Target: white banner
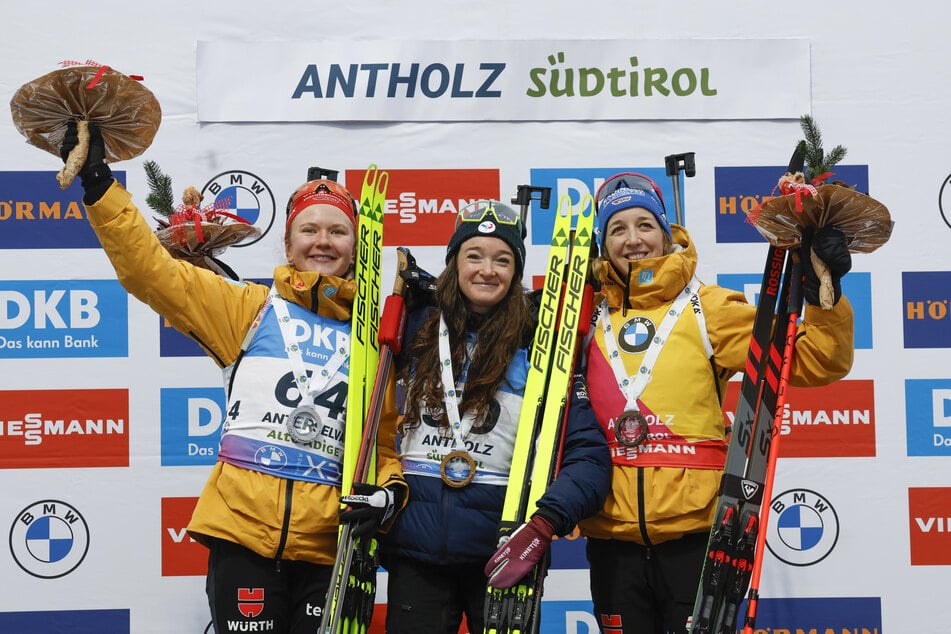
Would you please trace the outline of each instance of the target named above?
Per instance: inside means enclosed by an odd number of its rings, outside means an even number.
[[[801,39],[751,40],[668,40],[355,41],[293,42],[201,41],[197,49],[198,120],[205,122],[344,121],[506,121],[716,119],[794,119],[811,110],[809,42]]]

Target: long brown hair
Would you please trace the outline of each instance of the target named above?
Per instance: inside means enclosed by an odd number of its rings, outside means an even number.
[[[467,332],[475,326],[476,342],[469,364],[462,400],[459,405],[460,416],[470,413],[475,417],[474,432],[483,424],[488,407],[505,378],[509,364],[531,331],[534,319],[529,302],[521,286],[521,275],[513,276],[507,295],[485,316],[472,314],[458,283],[457,257],[452,257],[436,283],[435,296],[438,308],[428,316],[408,351],[409,362],[401,371],[400,378],[407,387],[402,429],[419,426],[422,412],[441,412],[440,427],[448,427],[443,404],[443,392],[438,345],[439,318],[441,313],[449,331],[453,376],[459,377],[468,357],[466,341]]]

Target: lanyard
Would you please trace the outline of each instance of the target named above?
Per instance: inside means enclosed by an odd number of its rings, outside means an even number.
[[[637,401],[652,378],[652,370],[662,349],[674,326],[693,296],[697,294],[701,283],[695,276],[676,299],[664,317],[654,336],[645,354],[636,377],[632,382],[624,366],[610,320],[608,305],[603,301],[600,313],[601,328],[603,332],[606,351],[619,388],[626,400],[625,411],[639,412]]]
[[[293,339],[287,302],[279,295],[276,289],[272,286],[269,298],[276,314],[285,350],[292,367],[295,382],[301,395],[302,404],[305,399],[309,400],[311,404],[315,404],[315,396],[321,392],[328,384],[348,357],[348,352],[346,346],[341,346],[325,364],[318,373],[308,376],[304,363],[300,347]]]
[[[444,394],[443,393],[444,406],[453,436],[454,446],[465,449],[464,439],[468,434],[474,423],[473,417],[468,417],[468,424],[464,431],[458,408],[458,402],[462,395],[462,390],[455,387],[455,380],[452,373],[452,367],[448,328],[445,323],[442,314],[440,314],[439,333],[439,347],[441,371]]]

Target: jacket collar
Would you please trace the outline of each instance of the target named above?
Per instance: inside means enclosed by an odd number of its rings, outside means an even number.
[[[282,265],[274,269],[274,284],[279,294],[286,299],[304,307],[319,315],[342,321],[350,320],[353,301],[356,291],[356,282],[352,279],[320,274],[316,272],[298,270],[288,265]]]
[[[696,269],[697,255],[693,242],[685,229],[678,225],[672,225],[674,249],[672,253],[660,257],[631,262],[629,270],[622,273],[616,270],[605,256],[600,258],[594,264],[594,274],[601,283],[601,290],[611,308],[649,309],[673,300],[687,285],[694,276]]]

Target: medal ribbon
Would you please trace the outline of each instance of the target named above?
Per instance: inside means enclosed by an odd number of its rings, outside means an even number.
[[[606,302],[602,302],[600,314],[601,327],[603,332],[606,351],[619,388],[626,400],[625,411],[640,412],[637,401],[652,378],[652,369],[675,324],[692,298],[696,295],[701,283],[695,276],[673,303],[657,329],[642,361],[636,378],[632,381],[625,369],[609,317],[609,309]]]
[[[468,424],[464,432],[458,408],[458,402],[462,395],[462,390],[456,388],[453,374],[448,329],[440,313],[439,334],[439,347],[444,406],[453,436],[454,447],[465,451],[464,437],[468,435],[474,422],[473,417],[468,417]]]
[[[300,346],[292,341],[292,335],[290,323],[291,319],[286,302],[278,293],[276,289],[272,286],[269,298],[275,311],[286,353],[291,364],[295,382],[301,395],[302,405],[305,398],[310,400],[310,405],[315,405],[315,395],[319,394],[328,384],[348,357],[348,352],[345,346],[336,350],[332,356],[324,365],[319,373],[315,373],[309,377],[304,364]]]

